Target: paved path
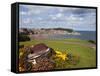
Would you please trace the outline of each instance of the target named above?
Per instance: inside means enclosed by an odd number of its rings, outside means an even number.
[[[92,47],[93,48],[97,46],[95,44],[87,43],[88,44],[77,42],[64,42],[67,44],[75,44],[83,46]]]
[[[96,45],[91,43],[86,43],[74,42],[64,41],[66,42],[58,42],[60,41],[56,42],[56,43],[60,43],[69,44],[75,44],[87,47],[96,48]]]

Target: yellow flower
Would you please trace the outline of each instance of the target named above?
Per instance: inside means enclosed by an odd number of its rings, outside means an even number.
[[[56,55],[56,57],[58,57],[62,59],[63,60],[67,59],[66,58],[66,54],[59,54],[61,55]]]
[[[19,56],[22,56],[23,54],[23,52],[20,52]]]
[[[67,54],[65,53],[63,53],[59,51],[55,51],[56,53],[56,57],[60,58],[65,61],[67,58]]]
[[[57,55],[58,54],[62,54],[63,53],[59,51],[55,51]]]

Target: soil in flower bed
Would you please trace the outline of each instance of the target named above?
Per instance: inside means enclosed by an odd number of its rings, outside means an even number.
[[[56,64],[49,59],[45,57],[46,58],[38,58],[37,60],[37,64],[33,65],[35,64],[32,64],[32,67],[31,71],[43,71],[50,70],[54,69],[55,65]]]

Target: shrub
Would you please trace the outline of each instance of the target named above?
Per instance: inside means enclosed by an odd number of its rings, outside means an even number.
[[[26,51],[26,49],[24,48],[20,48],[19,51],[19,71],[30,71],[30,70],[32,67],[31,63],[27,62],[27,56],[30,52],[31,51]]]
[[[55,63],[56,65],[55,69],[61,69],[68,68],[68,69],[72,67],[74,64],[74,66],[78,64],[80,61],[80,56],[75,54],[76,55],[69,53],[68,53],[63,50],[61,50],[55,49],[56,55],[53,56],[52,59]]]
[[[69,53],[67,56],[68,58],[67,62],[72,65],[75,65],[79,63],[80,59],[81,58],[77,55],[74,55]]]
[[[19,48],[24,48],[24,45],[19,45]]]
[[[30,40],[29,36],[25,35],[19,34],[19,41],[30,41]]]
[[[96,41],[90,40],[87,41],[94,44],[96,44]]]

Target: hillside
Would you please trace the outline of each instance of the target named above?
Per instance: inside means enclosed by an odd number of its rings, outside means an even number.
[[[28,35],[33,34],[31,35],[38,34],[66,34],[79,35],[79,33],[74,31],[73,29],[63,28],[46,28],[36,29],[32,29],[20,28],[19,31],[20,34],[24,34]]]

